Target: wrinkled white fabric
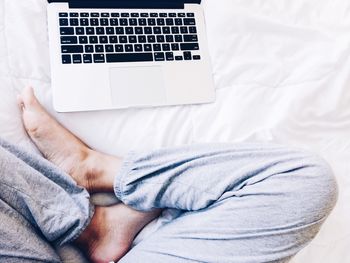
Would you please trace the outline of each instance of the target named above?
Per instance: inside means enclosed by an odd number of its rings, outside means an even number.
[[[272,141],[306,148],[323,156],[332,166],[339,182],[340,190],[338,205],[314,242],[294,259],[295,263],[307,263],[350,262],[350,229],[347,225],[350,221],[350,87],[350,2],[346,0],[206,0],[203,4],[207,21],[208,39],[217,91],[217,102],[209,105],[114,111],[88,113],[54,114],[51,103],[49,56],[45,0],[0,0],[0,114],[0,135],[23,146],[32,147],[23,130],[15,101],[16,94],[26,85],[32,85],[45,107],[67,127],[93,147],[104,152],[121,155],[132,149],[145,150],[163,146],[172,146],[192,143],[209,142]]]

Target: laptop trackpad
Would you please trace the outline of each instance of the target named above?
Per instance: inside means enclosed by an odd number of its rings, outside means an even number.
[[[164,77],[162,67],[158,66],[149,66],[145,67],[130,67],[110,68],[110,85],[111,89],[113,106],[123,107],[136,106],[148,106],[164,104],[166,101],[166,92],[164,82]]]

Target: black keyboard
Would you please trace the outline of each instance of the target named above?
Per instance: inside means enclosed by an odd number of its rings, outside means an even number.
[[[91,13],[83,12],[79,13],[75,12],[73,13],[59,13],[60,39],[61,43],[62,61],[63,64],[100,63],[114,63],[127,62],[178,61],[201,60],[197,31],[195,13],[101,13],[97,12]]]

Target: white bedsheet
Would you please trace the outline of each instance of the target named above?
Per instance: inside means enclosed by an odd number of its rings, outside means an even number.
[[[338,179],[340,190],[338,205],[315,240],[294,259],[293,263],[337,263],[350,262],[350,51],[350,0],[206,0],[203,4],[206,15],[209,43],[217,91],[217,102],[210,105],[68,114],[56,114],[51,107],[50,75],[46,18],[46,0],[0,0],[0,136],[33,150],[33,146],[24,133],[15,101],[16,94],[26,85],[33,85],[40,100],[52,114],[93,148],[112,154],[124,154],[131,149],[151,149],[157,147],[206,142],[235,142],[248,140],[271,141],[303,147],[318,153],[330,162]],[[72,254],[67,262],[78,262]]]

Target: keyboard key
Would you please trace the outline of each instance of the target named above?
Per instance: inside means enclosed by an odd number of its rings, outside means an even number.
[[[176,20],[175,18],[175,25],[183,25],[183,22],[181,18],[177,18]]]
[[[161,27],[154,27],[153,30],[154,34],[162,34],[161,29]]]
[[[183,36],[184,42],[198,42],[198,38],[197,35],[185,35]]]
[[[166,35],[166,42],[170,43],[173,42],[174,42],[174,37],[171,35]]]
[[[142,52],[143,50],[142,45],[141,44],[138,44],[134,45],[134,48],[135,52]]]
[[[106,55],[107,59],[107,62],[111,63],[116,62],[144,62],[153,61],[153,54],[151,53],[130,53],[128,54],[108,54]]]
[[[88,53],[93,53],[94,52],[93,45],[86,45],[85,48],[85,52]]]
[[[145,52],[152,51],[152,45],[150,44],[144,44],[144,50]]]
[[[100,36],[99,39],[99,43],[104,44],[108,43],[108,37],[106,36]]]
[[[59,17],[68,17],[68,13],[59,13]]]
[[[85,18],[81,18],[80,21],[80,26],[89,26],[89,19]]]
[[[81,55],[75,55],[71,56],[73,57],[73,62],[74,64],[78,64],[82,63],[82,59]]]
[[[191,18],[185,18],[184,21],[184,25],[196,25],[195,19]]]
[[[186,17],[186,14],[184,13],[178,13],[178,17]]]
[[[61,37],[61,44],[77,44],[78,41],[76,36],[63,36],[65,37]]]
[[[132,12],[131,17],[139,17],[139,14],[137,13],[133,13]]]
[[[113,26],[118,26],[119,25],[118,21],[119,20],[115,18],[111,18],[110,21],[110,25]]]
[[[104,54],[95,54],[93,55],[94,61],[94,63],[105,63],[105,58]]]
[[[137,37],[135,36],[130,36],[128,37],[129,43],[137,43]]]
[[[114,48],[113,45],[105,45],[105,51],[109,53],[110,53],[114,52]]]
[[[158,17],[158,13],[152,13],[151,12],[150,17]]]
[[[126,27],[125,30],[125,32],[127,35],[134,34],[134,32],[133,27]]]
[[[96,18],[91,18],[90,21],[90,25],[93,26],[99,26],[99,20]]]
[[[159,44],[153,44],[153,51],[161,51],[162,49],[161,50],[161,45]]]
[[[98,43],[98,40],[97,36],[90,36],[89,39],[89,43],[92,44]]]
[[[95,29],[92,27],[87,27],[86,30],[86,34],[89,35],[94,35],[95,33]]]
[[[165,37],[162,35],[158,35],[157,37],[157,41],[158,43],[162,43],[165,42]]]
[[[196,34],[197,32],[197,28],[195,27],[189,27],[189,33]]]
[[[100,16],[99,13],[91,13],[91,17],[99,17]]]
[[[188,28],[186,27],[180,27],[180,32],[183,34],[187,34],[188,32]]]
[[[110,36],[109,39],[109,43],[113,43],[111,44],[115,43],[118,43],[118,39],[117,36]]]
[[[196,15],[193,13],[187,13],[187,17],[194,17]]]
[[[62,55],[62,63],[65,64],[71,64],[72,63],[71,59],[71,55]]]
[[[143,36],[138,36],[138,42],[141,43],[146,43],[147,41],[146,36],[142,35]]]
[[[85,33],[85,31],[83,27],[77,27],[76,30],[76,35],[84,35]]]
[[[124,48],[123,45],[115,45],[115,51],[118,52],[124,52]]]
[[[141,26],[146,26],[147,24],[147,20],[143,18],[138,20],[138,24]]]
[[[104,46],[102,45],[95,45],[95,52],[98,53],[103,53],[104,51]]]
[[[59,19],[59,25],[62,26],[68,26],[69,22],[68,23],[68,19],[64,18],[60,18],[62,19]]]
[[[92,55],[90,54],[84,54],[83,57],[83,62],[86,63],[92,63]]]
[[[154,60],[157,61],[164,61],[165,60],[165,56],[164,53],[160,52],[156,52],[155,54],[154,52]]]
[[[63,35],[74,35],[74,28],[72,27],[61,27],[60,30],[60,34]]]
[[[165,20],[163,18],[159,18],[155,21],[157,21],[157,25],[160,26],[166,25],[165,24]]]
[[[176,17],[176,13],[171,13],[170,12],[169,17]]]
[[[71,18],[70,21],[70,26],[78,26],[79,24],[79,20],[76,18]]]
[[[178,42],[179,43],[183,41],[182,35],[175,35],[175,42]]]
[[[149,17],[149,14],[147,13],[141,13],[141,17]]]
[[[100,25],[103,26],[109,26],[109,19],[105,18],[101,18],[100,21]]]
[[[143,28],[141,27],[135,27],[135,34],[139,35],[143,34]]]
[[[79,44],[88,44],[88,37],[86,36],[80,36],[79,39]]]
[[[125,36],[120,36],[119,39],[119,43],[127,43],[128,41],[127,42],[127,37]]]
[[[97,27],[96,30],[96,34],[99,35],[104,35],[105,33],[105,31],[103,27]]]
[[[138,20],[134,18],[130,18],[129,21],[129,25],[132,26],[137,26],[138,24],[138,22],[137,24]]]
[[[199,44],[197,43],[181,43],[180,46],[181,50],[199,50]]]
[[[124,35],[124,28],[122,27],[116,27],[115,30],[116,34],[119,35]]]
[[[150,43],[155,43],[156,41],[156,40],[155,36],[151,35],[149,36],[147,36],[147,42]]]
[[[107,27],[106,30],[106,34],[110,35],[114,35],[114,31],[115,32],[113,27]]]
[[[170,44],[162,44],[162,50],[165,51],[170,51],[171,49],[170,48]]]
[[[178,43],[175,43],[171,44],[171,49],[174,51],[179,51],[180,49],[180,47]]]
[[[77,13],[70,13],[70,17],[79,17],[79,14]]]
[[[171,33],[174,34],[179,34],[180,30],[179,32],[179,27],[171,27]]]
[[[119,24],[122,26],[128,26],[128,20],[126,19],[120,19]]]
[[[191,52],[184,52],[184,60],[192,60],[192,56]]]
[[[174,19],[170,18],[169,18],[167,19],[166,20],[166,25],[170,26],[174,25]]]
[[[200,60],[201,58],[201,56],[199,55],[194,55],[193,58],[195,60]]]
[[[171,32],[170,31],[170,27],[164,27],[162,28],[163,34],[170,34]]]
[[[109,17],[110,16],[109,13],[103,13],[102,12],[101,17]]]
[[[82,13],[81,12],[80,17],[89,17],[89,13]]]
[[[122,12],[121,17],[129,17],[130,16],[129,13],[123,13]]]
[[[61,48],[62,53],[83,53],[83,46],[81,45],[62,45]]]
[[[159,17],[168,17],[167,13],[161,13],[160,12]]]
[[[120,14],[118,13],[113,13],[112,12],[111,17],[120,17]]]
[[[178,61],[182,61],[183,59],[183,57],[181,56],[175,56],[175,60]]]
[[[151,27],[144,27],[144,33],[148,35],[153,34],[152,29]]]
[[[156,25],[156,20],[154,18],[151,18],[147,19],[147,22],[149,26],[152,26]]]
[[[174,56],[173,52],[166,52],[166,60],[169,61],[173,61],[174,60]]]

